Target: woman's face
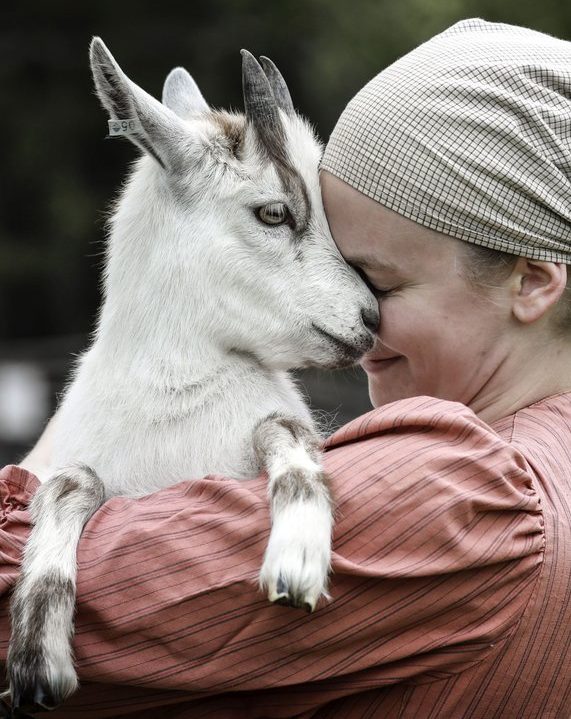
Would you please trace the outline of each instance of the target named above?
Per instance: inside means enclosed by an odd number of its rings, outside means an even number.
[[[385,208],[324,171],[321,178],[325,210],[334,239],[344,257],[364,274],[379,298],[381,319],[376,346],[363,358],[362,365],[368,376],[371,401],[376,406],[411,396],[429,395],[474,406],[482,394],[494,393],[494,375],[508,357],[511,321],[509,294],[506,288],[484,293],[475,289],[462,274],[462,242],[423,227]]]

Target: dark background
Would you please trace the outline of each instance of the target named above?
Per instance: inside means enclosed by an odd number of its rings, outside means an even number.
[[[128,75],[153,95],[160,97],[164,77],[175,65],[184,65],[193,75],[212,106],[242,109],[240,48],[245,47],[257,55],[266,54],[276,62],[289,83],[296,106],[313,121],[325,141],[349,98],[372,76],[410,49],[458,20],[471,16],[528,26],[571,40],[571,2],[558,0],[363,0],[190,0],[184,3],[130,2],[51,2],[22,3],[0,10],[0,141],[3,145],[0,196],[0,462],[13,461],[35,437],[52,408],[74,355],[87,343],[100,299],[99,288],[105,213],[136,152],[128,142],[106,142],[107,118],[93,93],[86,53],[91,36],[100,34]],[[359,370],[332,374],[310,372],[302,374],[314,407],[337,411],[337,424],[368,409],[366,383]]]

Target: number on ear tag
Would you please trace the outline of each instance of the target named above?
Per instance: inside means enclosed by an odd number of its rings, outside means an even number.
[[[123,136],[138,133],[141,129],[140,122],[136,119],[126,119],[122,120],[108,120],[109,132],[109,137]]]

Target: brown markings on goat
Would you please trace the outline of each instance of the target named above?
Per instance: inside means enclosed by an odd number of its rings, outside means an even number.
[[[227,141],[229,149],[235,157],[239,157],[243,146],[245,135],[246,121],[245,116],[224,111],[213,111],[210,116],[212,120],[219,129]]]
[[[71,476],[65,475],[61,475],[53,480],[56,485],[55,488],[53,500],[57,502],[62,500],[70,493],[78,490],[81,486],[77,479]]]
[[[310,475],[307,471],[296,468],[292,468],[280,476],[274,479],[269,490],[271,500],[273,504],[288,505],[297,501],[310,501],[319,496],[323,496],[324,492],[328,495],[328,477],[322,471]]]
[[[311,203],[306,183],[292,163],[287,153],[285,129],[281,120],[275,125],[253,125],[259,154],[268,159],[274,166],[286,193],[291,198],[293,207],[290,208],[295,221],[295,232],[298,237],[307,230],[311,213]],[[210,116],[212,120],[219,129],[226,141],[228,150],[239,159],[244,145],[246,132],[247,120],[244,115],[221,110],[212,112]]]
[[[280,415],[277,412],[274,416],[276,424],[288,431],[296,442],[303,445],[310,455],[313,460],[317,461],[318,457],[317,454],[319,450],[319,441],[314,431],[303,422],[294,418]]]
[[[313,461],[319,461],[319,441],[314,431],[301,420],[274,412],[259,422],[254,431],[253,442],[255,454],[259,462],[263,463],[270,449],[279,446],[280,441],[291,447],[295,444],[304,446]]]
[[[16,587],[12,600],[14,617],[19,617],[12,629],[13,636],[17,636],[17,641],[12,641],[9,650],[10,666],[15,667],[25,667],[26,676],[20,676],[21,668],[18,672],[18,676],[11,676],[12,682],[28,685],[31,679],[45,665],[45,660],[43,644],[46,618],[48,611],[58,613],[71,611],[75,601],[75,592],[74,583],[68,578],[61,575],[54,569],[41,576],[41,580],[31,585],[25,583]]]
[[[311,213],[311,203],[305,181],[292,165],[287,165],[282,168],[276,165],[278,174],[285,188],[287,193],[293,200],[293,208],[292,212],[295,222],[295,226],[294,231],[299,238],[308,230]]]
[[[81,514],[88,513],[85,521],[105,502],[105,493],[103,485],[96,473],[89,466],[81,464],[70,467],[53,477],[39,488],[38,492],[34,496],[30,504],[30,510],[33,520],[37,521],[41,513],[48,507],[53,510],[58,521],[64,521],[69,509],[69,502],[80,502]]]
[[[259,423],[255,430],[253,439],[256,456],[261,466],[265,466],[270,453],[277,450],[285,452],[296,447],[302,447],[314,462],[318,463],[320,459],[320,442],[314,431],[302,421],[276,412],[270,415]],[[296,501],[309,501],[318,497],[325,498],[328,502],[332,502],[329,477],[320,469],[314,472],[294,466],[278,476],[271,478],[269,491],[273,506],[277,504],[283,506]]]
[[[287,152],[285,130],[280,118],[279,124],[274,127],[268,127],[262,132],[258,126],[255,127],[257,136],[259,140],[258,146],[261,153],[267,157],[274,166],[285,191],[292,201],[291,213],[295,221],[294,231],[298,238],[307,231],[311,214],[311,203],[305,181],[292,163]]]
[[[52,478],[46,486],[46,492],[50,492],[49,499],[56,502],[63,500],[69,494],[76,491],[80,491],[93,501],[101,501],[105,498],[102,495],[102,486],[101,481],[93,470],[87,465],[81,464],[73,467]]]

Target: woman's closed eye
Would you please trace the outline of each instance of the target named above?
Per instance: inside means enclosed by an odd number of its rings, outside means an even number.
[[[396,287],[382,286],[374,282],[368,275],[366,271],[359,267],[354,267],[363,280],[367,285],[372,293],[377,299],[381,299],[389,295],[397,289]]]
[[[369,282],[369,286],[373,294],[378,298],[384,298],[388,296],[393,292],[394,292],[396,288],[384,288],[378,287],[373,284]]]
[[[402,282],[401,278],[394,277],[395,273],[391,270],[382,270],[379,272],[376,268],[368,269],[369,265],[364,266],[359,263],[350,263],[355,270],[366,284],[374,296],[379,300],[387,298],[400,289]],[[389,276],[385,282],[380,281],[378,274],[384,278],[388,271]],[[375,276],[374,280],[371,275]]]

